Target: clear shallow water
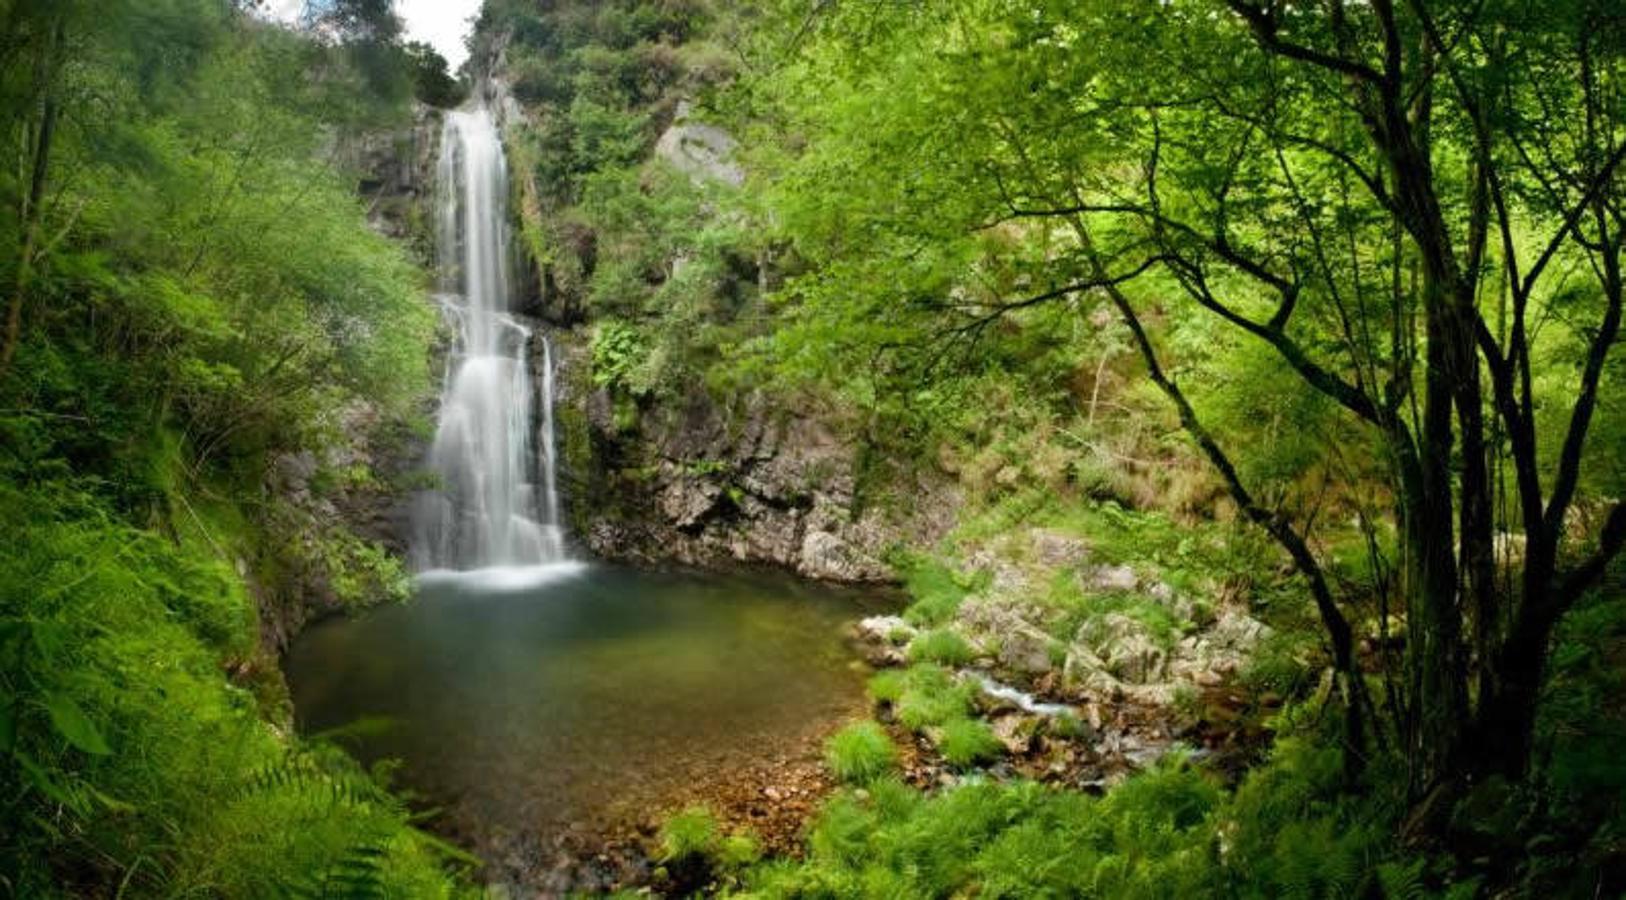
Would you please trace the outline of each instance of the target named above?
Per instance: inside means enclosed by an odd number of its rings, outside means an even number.
[[[707,782],[779,754],[816,752],[816,738],[835,723],[863,710],[863,675],[844,639],[845,625],[891,601],[775,576],[651,572],[598,565],[564,564],[565,568],[428,575],[413,602],[311,627],[291,648],[285,663],[302,732],[320,732],[369,717],[388,717],[388,729],[344,740],[366,762],[395,757],[403,762],[397,782],[429,804],[444,807],[452,830],[481,847],[545,838],[565,827],[633,820],[700,799],[692,795]]]

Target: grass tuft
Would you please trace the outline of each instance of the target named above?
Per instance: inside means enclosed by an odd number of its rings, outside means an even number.
[[[913,662],[927,662],[950,666],[962,666],[971,662],[975,655],[974,648],[957,632],[948,628],[938,628],[919,634],[908,646],[908,658]]]
[[[958,768],[964,769],[996,760],[1004,754],[1004,746],[986,723],[978,719],[957,718],[943,724],[938,748],[948,762]]]
[[[850,725],[837,732],[825,743],[825,763],[840,781],[851,784],[866,784],[894,770],[897,764],[897,752],[890,738],[877,723],[866,721]]]

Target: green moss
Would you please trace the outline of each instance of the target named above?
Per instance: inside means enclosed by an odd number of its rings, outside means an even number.
[[[847,726],[827,740],[824,750],[825,764],[839,780],[852,784],[868,783],[892,771],[897,765],[897,751],[887,733],[876,723],[866,721]]]

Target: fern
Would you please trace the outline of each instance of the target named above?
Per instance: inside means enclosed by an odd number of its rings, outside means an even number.
[[[309,900],[383,900],[390,895],[385,864],[389,851],[387,844],[383,839],[374,839],[350,846],[330,865],[314,873],[306,880],[281,886],[288,895]]]
[[[1424,871],[1427,860],[1420,857],[1408,862],[1396,862],[1384,863],[1378,867],[1377,872],[1385,900],[1425,900],[1430,894],[1424,883]]]

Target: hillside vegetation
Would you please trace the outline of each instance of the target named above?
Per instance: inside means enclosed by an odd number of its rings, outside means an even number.
[[[1626,233],[1621,20],[1607,5],[1210,3],[488,4],[476,38],[528,113],[515,155],[545,314],[591,335],[593,380],[612,397],[624,433],[702,384],[717,405],[738,411],[745,395],[833,423],[856,446],[866,503],[909,505],[907,471],[949,479],[965,501],[947,541],[899,553],[916,605],[877,636],[907,673],[883,673],[873,693],[893,739],[920,744],[969,776],[923,799],[885,779],[891,753],[866,726],[840,734],[827,752],[844,781],[882,780],[834,800],[810,833],[807,861],[714,868],[715,884],[762,896],[1057,895],[1589,894],[1619,889],[1620,768],[1602,762],[1623,737],[1618,714],[1621,571],[1621,236]],[[1007,781],[963,672],[991,671],[1063,700],[1151,702],[1198,726],[1214,717],[1203,653],[1235,624],[1258,636],[1226,683],[1276,742],[1238,783],[1179,755],[1094,801]],[[717,149],[709,169],[670,152],[683,137]],[[1171,679],[1113,651],[1129,640]]]
[[[8,320],[0,344],[0,505],[6,520],[0,575],[0,889],[6,896],[453,896],[458,890],[448,871],[463,855],[415,830],[405,804],[388,791],[388,771],[368,772],[323,740],[295,740],[277,662],[262,645],[259,612],[319,570],[342,602],[361,604],[404,593],[404,571],[383,549],[267,487],[273,461],[290,453],[342,460],[357,409],[384,423],[410,420],[429,383],[426,358],[435,323],[417,262],[368,228],[352,174],[337,164],[347,140],[407,121],[414,69],[390,37],[367,31],[365,18],[343,22],[345,42],[331,46],[262,22],[218,0],[15,3],[1,3],[0,96],[6,132],[0,210]],[[331,491],[372,477],[364,462],[319,478]]]

